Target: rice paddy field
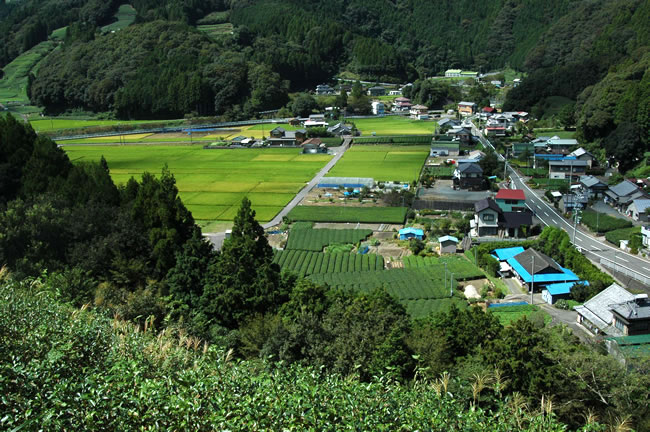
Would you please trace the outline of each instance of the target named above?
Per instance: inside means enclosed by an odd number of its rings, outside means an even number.
[[[418,178],[422,167],[429,154],[430,146],[426,145],[419,146],[415,145],[411,146],[369,145],[355,145],[348,150],[340,161],[333,167],[328,176],[345,177],[363,177],[372,178],[376,181],[391,181],[410,182]]]
[[[434,134],[437,123],[434,121],[420,120],[414,120],[404,116],[387,116],[383,117],[358,119],[351,120],[361,132],[362,136],[371,136],[374,134],[378,136],[385,135],[413,135]]]
[[[320,169],[332,158],[328,155],[302,155],[299,149],[204,150],[201,145],[174,146],[150,145],[146,146],[69,146],[64,148],[72,162],[98,161],[103,155],[108,163],[114,181],[118,184],[125,183],[131,177],[139,178],[144,171],[158,174],[166,163],[176,179],[181,198],[198,222],[204,225],[214,221],[232,221],[243,198],[248,196],[260,222],[270,221]]]

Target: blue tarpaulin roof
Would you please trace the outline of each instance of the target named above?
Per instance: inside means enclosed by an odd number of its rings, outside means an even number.
[[[518,254],[524,252],[524,248],[520,246],[516,247],[494,249],[494,253],[496,257],[499,261],[504,261],[508,259],[513,257]]]
[[[569,294],[571,291],[571,289],[576,283],[580,283],[585,285],[589,285],[589,281],[580,281],[576,282],[557,283],[548,285],[546,288],[551,295],[556,295]]]
[[[537,283],[562,282],[562,281],[569,282],[574,282],[580,279],[571,271],[565,268],[560,267],[563,272],[561,273],[555,273],[535,274],[534,278],[534,282]],[[514,257],[507,259],[508,264],[512,267],[523,280],[525,283],[529,283],[533,280],[530,274]]]
[[[424,235],[424,231],[422,229],[418,229],[409,227],[409,228],[400,229],[399,233],[400,235],[409,234],[414,234],[418,236],[422,236]]]

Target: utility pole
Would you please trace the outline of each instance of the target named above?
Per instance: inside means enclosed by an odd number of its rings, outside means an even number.
[[[445,283],[445,292],[447,288],[447,264],[445,261],[444,265],[445,269],[445,275],[444,279]]]
[[[450,288],[450,297],[453,297],[453,293],[454,285],[453,283],[454,279],[454,275],[455,274],[451,273]]]
[[[506,178],[507,165],[508,157],[508,149],[506,148],[505,158],[504,165],[504,172],[503,179],[505,182]]]
[[[533,255],[532,259],[532,263],[531,272],[532,272],[531,277],[531,292],[530,290],[531,296],[531,300],[530,304],[533,305],[534,303],[534,299],[533,295],[534,291],[534,276],[535,270],[534,268],[535,258]]]
[[[576,236],[577,224],[579,220],[579,215],[580,211],[578,207],[575,205],[575,201],[574,203],[574,217],[573,236],[573,240],[572,242],[575,246]]]

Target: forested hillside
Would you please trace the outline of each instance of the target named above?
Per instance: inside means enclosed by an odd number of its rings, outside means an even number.
[[[256,116],[259,111],[281,107],[288,101],[288,92],[310,89],[342,72],[370,80],[404,82],[443,73],[448,68],[457,67],[485,72],[507,66],[529,73],[523,85],[508,94],[505,108],[531,111],[541,117],[550,97],[561,96],[574,101],[575,114],[584,140],[604,139],[616,125],[629,121],[647,134],[642,84],[644,55],[648,53],[650,7],[645,0],[520,0],[500,0],[477,5],[474,1],[434,2],[421,0],[333,1],[264,0],[260,1],[137,0],[132,3],[137,13],[135,24],[114,34],[101,31],[101,26],[110,22],[120,2],[69,0],[69,7],[54,8],[58,2],[29,0],[0,4],[0,66],[62,26],[69,25],[62,50],[55,50],[42,64],[29,89],[32,100],[52,113],[76,108],[112,112],[120,118],[150,118],[179,117],[191,113],[241,118]],[[607,105],[602,94],[622,94],[616,106]]]

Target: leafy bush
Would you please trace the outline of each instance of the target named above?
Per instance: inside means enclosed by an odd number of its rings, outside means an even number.
[[[428,381],[418,380],[406,387],[381,373],[364,383],[352,376],[329,374],[320,369],[295,364],[276,367],[269,363],[235,361],[222,350],[201,344],[199,340],[169,333],[154,334],[150,331],[141,332],[131,325],[106,318],[88,310],[82,311],[58,304],[49,294],[38,290],[39,282],[21,285],[4,283],[0,288],[0,332],[3,348],[0,352],[0,404],[3,414],[0,427],[4,430],[239,430],[245,425],[250,430],[399,430],[449,430],[455,428],[504,432],[512,430],[561,432],[565,428],[551,415],[529,415],[496,397],[489,411],[478,407],[468,410],[464,401],[437,390]],[[355,302],[340,310],[354,312]]]

